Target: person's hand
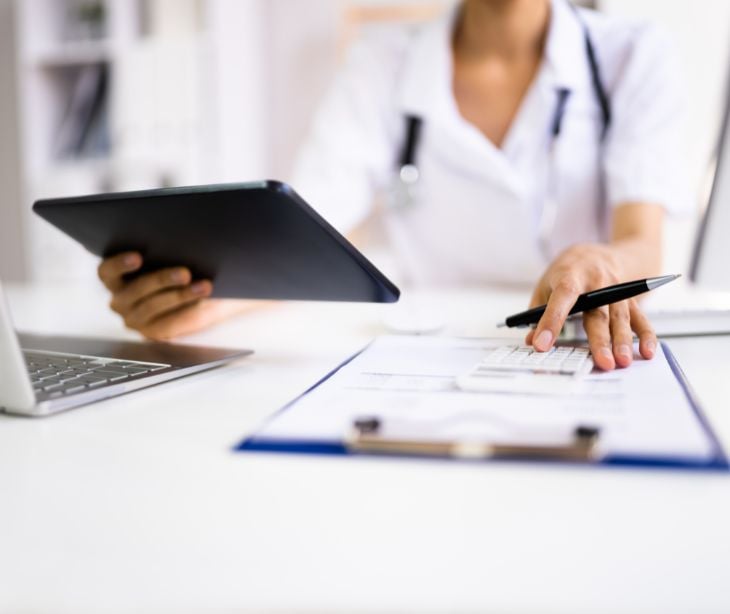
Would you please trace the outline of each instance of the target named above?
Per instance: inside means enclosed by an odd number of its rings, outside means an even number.
[[[547,309],[535,328],[527,334],[526,343],[532,345],[539,351],[547,351],[552,347],[559,334],[564,323],[579,294],[625,281],[620,264],[608,245],[575,245],[560,254],[548,268],[536,287],[530,303],[531,308],[547,303]],[[644,359],[651,359],[655,354],[657,340],[652,327],[634,298],[597,309],[584,312],[583,323],[595,365],[604,370],[629,366],[633,359],[633,330],[639,338],[639,352]]]
[[[138,270],[142,265],[142,256],[136,252],[126,252],[104,259],[98,267],[98,276],[112,294],[110,308],[122,317],[126,326],[139,332],[150,339],[165,340],[200,330],[241,310],[233,301],[206,299],[212,293],[212,283],[207,280],[192,280],[191,272],[185,267],[168,268],[145,274],[129,281],[124,279],[124,275]]]

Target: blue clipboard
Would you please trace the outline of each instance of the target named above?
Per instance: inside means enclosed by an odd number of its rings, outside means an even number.
[[[579,464],[598,466],[661,468],[720,471],[729,471],[730,465],[726,453],[703,412],[695,395],[674,355],[665,343],[661,343],[665,356],[673,374],[679,383],[695,416],[710,446],[710,452],[706,458],[694,458],[678,456],[648,456],[606,455],[595,461]],[[350,450],[343,441],[324,440],[320,441],[314,440],[280,439],[255,434],[246,438],[232,449],[237,452],[262,452],[349,456],[359,456],[363,454]],[[267,423],[277,418],[281,413],[292,410],[301,399],[320,386],[365,351],[368,345],[345,361],[299,396],[283,407],[269,418],[262,427],[263,430]],[[509,459],[509,462],[534,462],[565,463],[569,461],[525,457],[516,459]],[[409,454],[398,453],[390,456],[397,457],[417,457]],[[489,462],[504,462],[501,458],[485,459]]]

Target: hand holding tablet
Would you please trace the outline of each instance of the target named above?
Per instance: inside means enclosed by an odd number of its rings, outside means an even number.
[[[98,274],[113,295],[111,307],[123,317],[127,325],[150,336],[167,337],[197,330],[243,309],[240,301],[202,300],[209,297],[232,298],[384,302],[396,302],[400,291],[343,237],[301,199],[289,186],[274,181],[245,184],[229,184],[117,193],[39,201],[34,204],[34,211],[85,246],[89,251],[104,258]]]

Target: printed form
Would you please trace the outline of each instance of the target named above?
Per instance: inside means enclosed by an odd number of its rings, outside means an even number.
[[[713,455],[714,444],[668,361],[661,343],[654,359],[647,361],[637,356],[631,367],[610,372],[595,371],[580,378],[580,384],[567,387],[564,394],[525,393],[519,389],[499,392],[466,392],[457,387],[456,380],[495,348],[509,344],[506,339],[477,339],[407,336],[384,336],[376,339],[364,350],[318,386],[272,417],[252,439],[257,441],[276,440],[342,443],[356,420],[376,416],[388,436],[450,441],[463,440],[499,443],[562,444],[570,440],[578,425],[600,429],[598,451],[600,456],[663,457],[701,459]]]

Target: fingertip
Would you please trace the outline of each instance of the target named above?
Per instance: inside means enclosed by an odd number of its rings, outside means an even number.
[[[188,285],[192,280],[192,276],[190,271],[185,267],[178,267],[169,271],[169,279],[172,283],[177,284],[184,286]],[[162,275],[166,274],[163,270]]]
[[[544,329],[537,334],[534,339],[533,345],[538,351],[543,352],[548,351],[552,346],[555,337],[552,332],[548,329]]]
[[[525,344],[528,345],[532,345],[533,340],[535,333],[535,329],[531,329],[527,334],[525,338]]]
[[[601,347],[597,352],[593,352],[593,356],[594,364],[600,369],[604,371],[609,371],[614,369],[616,365],[612,351],[609,347]]]
[[[614,356],[615,362],[619,367],[624,368],[630,366],[633,360],[633,349],[630,345],[626,344],[622,344],[614,347]]]
[[[122,265],[129,271],[135,270],[141,267],[143,259],[140,253],[136,252],[129,252],[122,255]]]
[[[643,339],[640,343],[639,350],[642,357],[647,360],[651,360],[656,354],[656,344],[655,340],[651,339]]]
[[[193,295],[202,297],[209,296],[212,292],[213,287],[212,283],[208,280],[200,280],[191,284],[190,290]]]

